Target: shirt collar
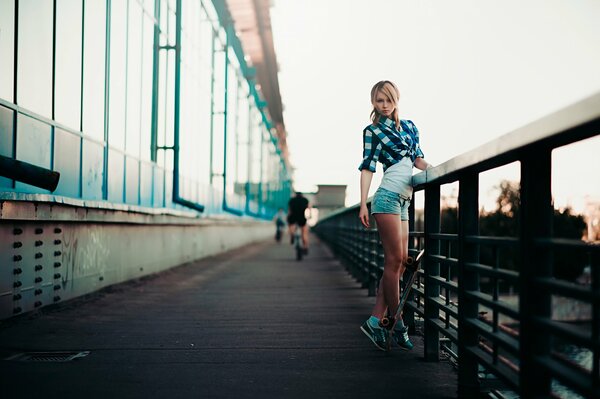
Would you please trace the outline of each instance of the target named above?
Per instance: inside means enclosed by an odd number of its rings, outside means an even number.
[[[380,115],[379,123],[380,123],[390,128],[397,128],[395,122],[390,118],[385,117],[384,115]]]

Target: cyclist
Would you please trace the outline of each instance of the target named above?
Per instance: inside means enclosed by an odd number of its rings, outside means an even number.
[[[288,215],[287,220],[289,228],[290,237],[291,244],[294,244],[294,232],[297,224],[301,229],[301,236],[305,254],[308,254],[308,226],[306,225],[307,221],[305,213],[306,209],[310,209],[310,205],[308,199],[300,192],[296,192],[295,197],[291,198],[288,203]]]
[[[283,208],[279,208],[278,211],[275,216],[274,219],[276,225],[276,229],[275,240],[279,242],[283,233],[283,231],[285,224],[285,214],[283,210]]]

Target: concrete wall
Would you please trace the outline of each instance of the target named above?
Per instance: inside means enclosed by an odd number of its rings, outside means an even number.
[[[238,218],[211,219],[181,214],[148,214],[113,210],[11,201],[1,201],[0,206],[0,320],[96,291],[107,286],[161,271],[195,260],[268,238],[273,234],[274,228],[270,222]]]

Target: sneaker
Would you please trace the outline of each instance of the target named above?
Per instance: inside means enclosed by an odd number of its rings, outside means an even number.
[[[387,336],[386,332],[383,328],[379,327],[372,327],[366,320],[360,328],[363,333],[374,343],[377,348],[383,351],[386,351],[387,345]]]
[[[408,334],[408,328],[404,327],[406,328],[400,329],[394,329],[394,331],[392,335],[393,339],[393,343],[394,341],[401,349],[406,350],[412,350],[414,346],[410,340]]]

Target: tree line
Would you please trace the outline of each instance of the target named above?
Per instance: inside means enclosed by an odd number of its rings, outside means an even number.
[[[480,236],[508,237],[517,237],[519,230],[520,201],[519,194],[519,183],[505,180],[496,187],[500,192],[496,201],[496,209],[491,212],[481,211],[479,221]],[[556,278],[572,281],[580,276],[587,263],[587,254],[582,251],[575,251],[566,249],[554,249],[553,254],[553,271]],[[587,225],[583,216],[574,214],[572,208],[568,207],[562,210],[554,209],[553,220],[553,237],[581,240],[587,228]],[[513,248],[496,248],[485,245],[480,245],[480,263],[491,266],[497,264],[501,269],[518,270],[517,250]],[[441,233],[458,234],[458,211],[456,207],[444,206],[441,211]],[[456,248],[450,248],[448,256],[454,257],[456,253]],[[418,230],[420,226],[416,226]]]

